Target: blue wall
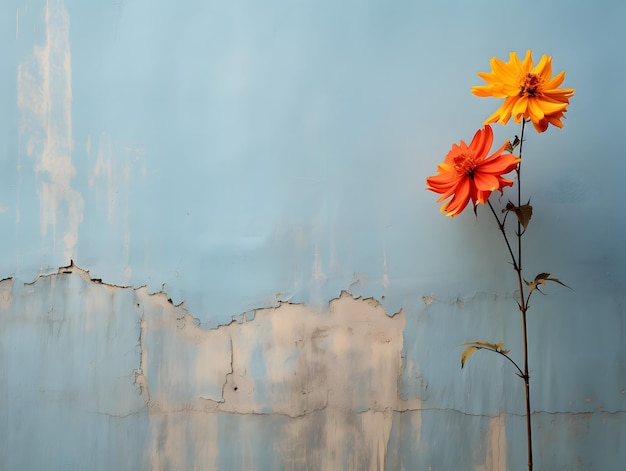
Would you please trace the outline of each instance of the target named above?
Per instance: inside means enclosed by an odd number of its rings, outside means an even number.
[[[0,7],[0,208],[2,301],[0,323],[0,389],[8,399],[0,408],[3,468],[120,469],[127,458],[134,469],[244,469],[312,468],[377,469],[522,469],[525,460],[522,383],[500,359],[478,354],[461,372],[457,344],[469,340],[503,340],[519,359],[522,337],[514,299],[515,279],[498,233],[484,207],[454,219],[443,217],[424,183],[454,141],[469,139],[498,103],[469,93],[492,56],[507,58],[510,51],[552,54],[555,72],[567,70],[565,86],[576,88],[563,130],[527,134],[523,190],[536,208],[526,239],[526,277],[549,270],[575,289],[551,288],[533,301],[529,323],[538,469],[619,469],[625,458],[626,369],[623,325],[626,266],[622,143],[626,69],[622,60],[626,7],[620,2],[410,2],[145,1],[5,0]],[[340,400],[331,391],[345,369],[357,392]],[[520,132],[511,125],[494,128],[499,141]],[[246,396],[226,392],[238,376]],[[303,386],[313,405],[293,399]],[[242,455],[237,436],[250,443]]]

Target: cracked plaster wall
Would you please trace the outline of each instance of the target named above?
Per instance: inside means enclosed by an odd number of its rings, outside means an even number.
[[[453,141],[468,137],[493,109],[468,93],[491,56],[529,49],[554,55],[555,68],[567,70],[567,85],[577,89],[564,130],[529,136],[524,149],[542,165],[528,165],[526,189],[535,206],[524,269],[553,272],[576,289],[535,299],[529,329],[537,470],[620,470],[626,459],[626,336],[624,316],[626,224],[615,203],[624,200],[624,159],[614,137],[620,136],[624,98],[618,78],[626,73],[618,58],[624,41],[624,5],[577,2],[567,7],[533,0],[524,8],[492,2],[333,1],[275,2],[190,0],[183,5],[158,1],[8,0],[0,3],[0,267],[0,409],[0,469],[315,469],[518,470],[525,463],[522,389],[506,364],[477,354],[461,372],[458,345],[466,340],[503,340],[516,356],[521,350],[511,270],[494,250],[502,244],[482,214],[442,219],[422,184]],[[511,35],[511,21],[533,25],[533,35]],[[517,131],[497,129],[498,140]]]
[[[91,280],[88,273],[72,265],[17,289],[12,280],[2,281],[2,356],[7,367],[0,379],[6,399],[1,411],[8,434],[2,448],[2,469],[40,469],[48,463],[62,463],[74,469],[188,469],[253,469],[258,462],[266,469],[312,467],[316,469],[382,469],[386,459],[388,443],[395,413],[414,413],[413,424],[419,426],[420,401],[399,399],[397,378],[401,363],[403,312],[389,317],[379,303],[371,299],[356,299],[346,293],[331,301],[327,311],[317,313],[301,305],[282,304],[278,307],[256,311],[252,320],[211,329],[201,328],[184,308],[172,304],[165,293],[148,294],[145,288],[118,287]],[[12,453],[25,441],[40,443],[37,453]],[[93,448],[84,453],[79,452],[88,436]],[[67,359],[55,368],[49,358]],[[68,433],[54,434],[54,425],[63,427]],[[143,442],[143,453],[136,453]]]
[[[519,469],[510,462],[524,462],[523,449],[510,446],[523,438],[522,399],[514,387],[490,375],[494,368],[474,365],[432,387],[427,382],[438,381],[428,354],[446,358],[438,349],[434,329],[417,337],[403,310],[390,316],[375,299],[355,298],[345,291],[320,312],[299,304],[284,303],[274,308],[265,308],[216,329],[203,326],[182,306],[175,306],[165,293],[107,284],[72,264],[26,284],[7,278],[0,283],[0,353],[4,364],[0,373],[2,441],[0,447],[1,469],[41,469],[50,465],[75,469],[450,469],[492,470]],[[609,470],[621,453],[626,415],[623,410],[608,410],[595,405],[607,394],[599,384],[584,401],[587,409],[543,410],[534,413],[539,462],[556,470],[564,460],[559,451],[568,448],[581,468],[600,465]],[[456,305],[455,315],[466,321],[472,310],[499,301],[485,296]],[[417,323],[428,329],[429,316],[448,316],[434,307],[447,305],[430,299]],[[599,454],[592,447],[601,438],[603,449],[615,454]],[[499,377],[509,372],[496,363]],[[537,402],[546,402],[540,385]],[[470,383],[467,369],[479,380]],[[580,397],[580,386],[569,397]],[[623,391],[614,398],[623,402]]]

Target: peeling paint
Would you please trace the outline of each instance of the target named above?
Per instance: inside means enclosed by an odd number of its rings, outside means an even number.
[[[13,278],[7,278],[0,280],[0,309],[8,309],[12,302]]]
[[[472,469],[478,471],[504,471],[520,448],[508,446],[510,430],[518,438],[523,427],[523,415],[509,412],[493,416],[441,405],[441,389],[430,392],[422,370],[429,358],[416,358],[407,348],[407,318],[403,310],[390,316],[376,299],[357,298],[344,291],[323,309],[285,302],[214,328],[203,327],[182,304],[175,305],[165,292],[150,293],[145,287],[116,286],[94,277],[73,263],[28,283],[18,283],[11,278],[0,281],[0,357],[4,362],[0,375],[0,385],[9,401],[0,404],[4,427],[15,428],[18,422],[23,433],[3,433],[9,440],[0,444],[3,469],[40,469],[45,463],[37,454],[7,454],[26,434],[38,444],[61,422],[69,424],[68,438],[86,432],[94,434],[87,453],[101,453],[112,464],[121,456],[136,469],[250,469],[260,462],[271,469]],[[621,433],[624,411],[599,410],[591,412],[535,412],[537,439],[555,442],[584,438],[589,433]],[[111,440],[118,440],[131,431],[142,431],[133,440],[115,442],[116,458],[97,448]],[[408,372],[421,387],[409,394],[400,392],[401,377]],[[59,463],[77,439],[64,442],[60,436],[52,462]],[[558,461],[551,448],[537,447],[542,463]],[[466,299],[461,308],[470,310],[478,300],[502,301],[486,295]],[[424,312],[435,314],[450,302],[433,302]],[[83,469],[90,458],[86,455],[75,463]],[[137,457],[136,446],[141,446],[145,453]]]
[[[505,415],[501,414],[498,416],[494,417],[489,420],[487,435],[487,448],[485,465],[481,465],[476,468],[476,471],[507,471],[506,454],[506,442]]]
[[[445,223],[433,209],[433,197],[415,182],[434,169],[425,157],[439,155],[451,129],[466,129],[485,117],[445,110],[453,81],[458,81],[460,64],[486,64],[484,45],[509,33],[508,13],[544,32],[551,32],[557,7],[541,4],[547,15],[509,5],[473,16],[472,3],[459,4],[452,16],[443,3],[369,1],[357,8],[347,2],[201,2],[155,8],[153,2],[38,0],[3,3],[2,107],[0,223],[4,239],[1,248],[0,309],[0,470],[32,469],[399,469],[472,471],[523,467],[523,393],[503,359],[478,356],[461,372],[458,345],[467,340],[504,341],[517,362],[522,356],[512,271],[502,259],[500,234],[478,214]],[[626,461],[626,330],[624,326],[625,225],[611,203],[622,200],[623,153],[613,137],[621,133],[620,100],[593,100],[601,54],[575,54],[581,47],[619,58],[623,5],[597,8],[589,2],[573,2],[558,34],[544,34],[542,45],[574,78],[586,112],[575,116],[559,134],[585,137],[603,159],[601,166],[576,139],[540,139],[543,154],[568,156],[565,168],[559,158],[542,160],[542,174],[559,174],[555,185],[536,184],[530,195],[537,208],[524,269],[556,270],[577,291],[537,298],[529,324],[537,469],[616,469]],[[602,126],[585,123],[585,116],[606,116]],[[441,47],[430,47],[431,39],[446,30]],[[73,265],[56,269],[73,258],[95,275]],[[423,64],[442,78],[433,82]],[[611,71],[623,72],[624,65],[614,61]],[[596,25],[599,34],[579,34]]]
[[[152,468],[183,465],[179,451],[191,433],[195,436],[215,437],[222,432],[217,415],[280,417],[283,439],[297,442],[312,434],[319,436],[319,441],[311,442],[305,456],[315,455],[320,469],[338,469],[349,463],[349,469],[383,469],[394,413],[413,407],[418,411],[421,403],[399,400],[398,377],[401,367],[402,333],[405,323],[403,311],[389,317],[379,302],[372,299],[355,298],[346,292],[329,302],[327,309],[321,312],[302,305],[282,302],[278,307],[256,310],[253,319],[208,329],[201,327],[182,305],[174,305],[164,292],[149,294],[146,289],[109,285],[72,263],[52,273],[38,277],[20,297],[20,303],[48,299],[57,291],[63,294],[63,304],[53,303],[46,312],[31,306],[29,316],[36,327],[39,318],[51,327],[51,334],[61,342],[72,342],[81,329],[103,353],[115,349],[118,353],[135,348],[135,366],[128,364],[126,396],[135,388],[135,407],[130,409],[94,404],[92,400],[75,399],[93,413],[122,418],[138,413],[136,400],[140,399],[150,417],[152,450],[150,458]],[[110,331],[122,321],[127,329],[132,326],[136,337],[125,346],[120,344],[120,331]],[[213,446],[202,451],[204,466],[216,466],[220,450]],[[12,307],[12,279],[2,282],[2,302],[6,310]],[[40,375],[32,375],[33,387],[51,391]],[[298,461],[299,451],[283,448],[284,460]],[[107,360],[106,356],[87,356],[85,368]],[[56,394],[77,394],[69,380]]]
[[[52,230],[52,251],[56,251],[59,235],[66,260],[72,258],[78,241],[78,226],[82,220],[83,200],[81,194],[72,188],[71,181],[75,175],[75,169],[72,163],[72,112],[71,57],[69,35],[69,16],[62,2],[46,2],[45,17],[45,41],[43,45],[34,47],[32,55],[19,64],[17,72],[17,101],[21,113],[20,140],[25,140],[26,154],[36,160],[35,170],[40,176],[38,192],[40,200],[40,226],[43,237]]]

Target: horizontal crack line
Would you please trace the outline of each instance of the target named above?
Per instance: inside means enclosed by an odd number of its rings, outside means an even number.
[[[246,416],[280,416],[293,419],[303,418],[327,410],[341,412],[349,414],[386,413],[400,414],[416,412],[449,412],[463,415],[468,417],[487,418],[493,418],[502,415],[514,417],[525,417],[524,413],[504,412],[500,414],[478,414],[451,408],[383,408],[381,409],[371,408],[359,410],[330,406],[327,405],[317,408],[300,412],[291,413],[282,411],[249,411],[225,410],[220,407],[224,403],[216,403],[216,407],[186,407],[175,409],[165,409],[161,407],[149,407],[151,415],[186,413],[223,414]],[[550,415],[583,416],[597,414],[605,414],[616,415],[626,413],[626,410],[620,410],[612,411],[601,409],[596,409],[591,411],[545,411],[537,410],[532,412],[532,415]]]

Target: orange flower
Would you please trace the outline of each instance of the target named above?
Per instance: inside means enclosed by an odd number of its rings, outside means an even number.
[[[479,76],[486,81],[488,85],[472,87],[472,93],[480,97],[506,98],[504,102],[498,110],[486,120],[485,124],[496,122],[506,124],[512,115],[515,122],[519,123],[522,118],[531,120],[536,130],[541,133],[547,130],[549,123],[562,129],[563,125],[562,120],[569,104],[569,98],[573,96],[575,90],[567,88],[558,88],[563,82],[565,75],[564,70],[552,78],[552,56],[543,55],[538,64],[533,69],[533,60],[530,49],[522,62],[515,52],[511,52],[509,62],[505,63],[495,57],[490,61],[492,72],[478,72]]]
[[[436,202],[441,202],[446,199],[452,197],[449,201],[443,204],[441,211],[445,211],[447,216],[456,216],[464,210],[470,199],[475,207],[478,203],[485,204],[493,191],[497,190],[501,192],[505,186],[512,186],[513,181],[501,177],[510,172],[516,168],[521,159],[504,152],[508,144],[508,140],[498,150],[488,157],[493,141],[493,132],[490,126],[486,125],[483,129],[478,130],[474,136],[469,146],[461,140],[459,145],[454,144],[446,156],[444,162],[438,165],[438,174],[427,178],[427,189],[442,195]]]

